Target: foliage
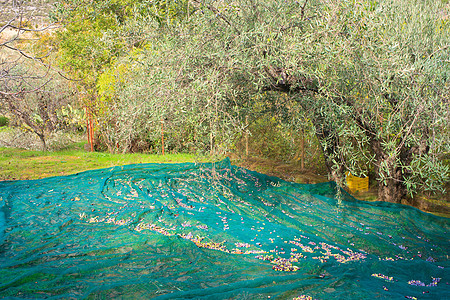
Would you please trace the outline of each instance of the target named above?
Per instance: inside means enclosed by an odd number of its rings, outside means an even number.
[[[334,179],[340,181],[346,168],[358,175],[373,169],[380,184],[380,196],[382,200],[399,201],[407,192],[414,193],[420,189],[438,190],[448,178],[448,170],[440,163],[439,155],[448,149],[448,91],[448,42],[449,22],[441,15],[448,8],[435,1],[412,3],[408,1],[371,1],[349,2],[307,1],[300,3],[293,1],[235,1],[233,4],[195,1],[198,6],[187,22],[172,28],[169,35],[158,36],[152,48],[144,49],[142,66],[149,66],[142,75],[150,74],[141,86],[150,95],[157,95],[164,107],[172,104],[179,111],[185,111],[179,100],[186,100],[195,112],[193,116],[204,116],[210,120],[215,120],[215,110],[210,111],[212,99],[217,99],[220,113],[230,110],[241,125],[245,112],[253,111],[252,96],[267,92],[267,101],[276,103],[275,108],[293,108],[286,105],[295,101],[312,122],[317,137],[322,145],[327,164]],[[429,161],[434,167],[422,168],[423,174],[418,173],[419,161]],[[287,93],[289,101],[281,102],[280,93]],[[196,107],[208,108],[198,114]],[[431,174],[424,171],[440,170]],[[430,176],[439,180],[426,180]]]
[[[79,79],[80,97],[84,105],[95,120],[96,126],[100,141],[106,145],[110,152],[120,152],[149,150],[157,145],[157,139],[151,136],[147,137],[147,133],[155,132],[154,124],[160,124],[160,120],[147,120],[148,110],[130,93],[130,99],[123,100],[117,100],[114,84],[118,84],[123,87],[126,80],[135,80],[127,73],[127,68],[136,66],[135,57],[140,50],[147,47],[149,35],[168,26],[175,26],[177,22],[189,14],[189,5],[187,1],[135,1],[125,0],[103,1],[83,1],[69,0],[59,3],[53,18],[60,20],[66,26],[58,32],[58,40],[60,66],[71,73],[73,78]],[[151,128],[143,123],[153,124]],[[101,92],[97,98],[97,88]],[[115,80],[119,75],[119,82]]]
[[[95,80],[95,74],[101,70],[103,66],[107,66],[117,55],[114,55],[120,47],[120,43],[108,44],[107,40],[103,38],[103,31],[115,28],[117,22],[113,16],[100,14],[94,18],[87,18],[91,12],[88,10],[83,9],[80,14],[74,15],[73,19],[63,28],[66,30],[58,31],[57,35],[59,54],[60,66],[72,73],[75,78],[84,79],[88,84],[92,84]],[[114,38],[110,41],[119,41]]]
[[[68,103],[68,104],[62,107],[56,111],[57,117],[59,121],[59,125],[60,129],[71,131],[84,131],[85,121],[86,117],[85,112],[81,109]]]
[[[159,36],[153,45],[148,44],[143,50],[137,51],[122,59],[114,67],[113,76],[108,72],[102,75],[99,81],[99,91],[101,96],[109,99],[108,106],[101,128],[109,140],[108,145],[116,145],[123,151],[129,150],[134,140],[146,140],[155,147],[159,146],[163,129],[167,148],[179,151],[193,150],[208,151],[215,151],[216,146],[222,147],[227,142],[226,135],[234,133],[228,129],[232,124],[233,120],[228,118],[224,105],[223,96],[213,91],[212,86],[220,81],[216,72],[209,70],[209,74],[204,74],[188,83],[183,81],[172,80],[179,73],[184,63],[181,59],[187,59],[182,52],[174,52],[169,56],[170,51],[180,47],[171,43],[167,37]],[[108,85],[110,79],[117,79]],[[185,85],[189,85],[193,89],[188,89]],[[160,65],[163,60],[165,65]]]
[[[57,3],[52,18],[64,24],[63,28],[57,32],[57,46],[59,50],[60,66],[71,73],[74,78],[81,79],[90,89],[94,88],[98,78],[108,67],[115,63],[117,58],[145,45],[148,31],[152,26],[142,26],[142,24],[152,24],[156,19],[161,25],[165,24],[170,25],[176,20],[181,19],[188,13],[188,6],[186,1],[143,1],[120,0],[104,1],[66,0]]]
[[[320,39],[310,51],[314,54],[316,62],[310,65],[308,72],[322,82],[319,95],[327,104],[329,110],[326,114],[333,126],[332,130],[339,142],[335,164],[344,165],[353,172],[362,173],[352,162],[359,162],[373,167],[381,188],[386,187],[379,196],[386,200],[397,201],[401,197],[405,197],[406,190],[412,194],[420,190],[439,190],[448,179],[449,169],[439,161],[439,156],[449,150],[448,128],[449,72],[448,64],[449,54],[449,22],[440,14],[447,9],[438,2],[422,2],[413,4],[408,1],[391,2],[363,2],[355,5],[343,2],[324,10],[325,17],[312,41]]]
[[[89,109],[93,112],[101,138],[111,152],[123,152],[160,149],[163,136],[167,150],[225,152],[246,130],[245,120],[250,117],[251,126],[271,125],[272,121],[264,122],[260,117],[269,114],[275,117],[273,125],[314,135],[320,144],[331,178],[342,184],[346,169],[357,175],[374,174],[379,183],[379,196],[382,200],[398,202],[405,197],[421,190],[438,191],[449,178],[449,169],[442,162],[442,154],[449,151],[448,125],[449,113],[449,6],[439,1],[368,1],[337,1],[315,0],[293,1],[249,0],[227,1],[129,1],[125,0],[80,2],[72,0],[60,3],[58,16],[65,20],[65,29],[59,32],[59,45],[62,65],[83,80],[84,98],[89,98]]]
[[[5,116],[0,116],[0,127],[9,125],[9,118]]]

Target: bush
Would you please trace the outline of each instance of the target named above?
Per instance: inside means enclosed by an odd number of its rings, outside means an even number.
[[[0,127],[7,126],[9,123],[9,118],[8,118],[4,116],[0,116]]]

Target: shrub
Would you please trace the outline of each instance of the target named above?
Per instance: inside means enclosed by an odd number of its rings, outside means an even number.
[[[0,116],[0,127],[5,126],[7,126],[9,123],[9,118],[8,118],[4,116]]]

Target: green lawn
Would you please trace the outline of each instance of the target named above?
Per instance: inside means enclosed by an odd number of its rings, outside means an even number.
[[[209,158],[188,154],[173,154],[161,155],[136,153],[138,154],[114,154],[98,152],[87,152],[83,150],[83,143],[72,145],[71,149],[57,152],[51,152],[33,151],[9,148],[0,148],[0,180],[13,180],[38,179],[47,177],[67,175],[83,171],[95,169],[106,168],[121,165],[144,163],[176,163],[202,161],[207,161]]]

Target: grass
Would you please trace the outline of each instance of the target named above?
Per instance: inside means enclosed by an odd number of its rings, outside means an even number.
[[[208,157],[189,154],[171,154],[163,155],[137,153],[133,154],[114,154],[98,152],[85,152],[83,143],[77,143],[62,151],[54,152],[31,151],[13,148],[0,148],[0,180],[25,180],[38,179],[55,176],[62,176],[90,170],[130,164],[147,163],[175,163],[212,161],[223,159],[216,157]],[[236,165],[273,176],[277,176],[289,181],[294,181],[298,183],[315,183],[327,181],[325,176],[309,172],[301,171],[295,166],[264,160],[241,160],[234,158],[231,162]],[[433,197],[425,197],[418,195],[414,204],[409,204],[434,214],[450,218],[450,207],[449,194]],[[366,192],[360,192],[353,195],[358,199],[368,201],[377,201],[376,188]]]
[[[147,154],[138,153],[134,154],[114,154],[98,152],[87,152],[83,150],[84,143],[73,144],[69,149],[56,152],[50,152],[34,151],[10,148],[0,148],[0,180],[25,180],[67,175],[89,170],[97,169],[130,164],[147,163],[178,163],[200,161],[205,161],[209,158],[190,154],[169,154],[165,155]]]

